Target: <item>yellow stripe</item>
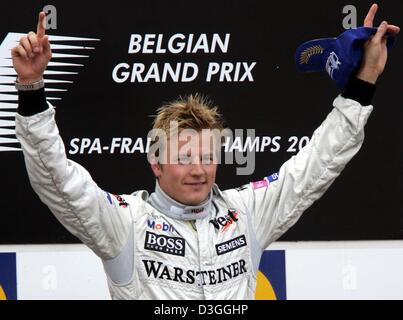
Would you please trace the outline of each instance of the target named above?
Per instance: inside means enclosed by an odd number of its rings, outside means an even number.
[[[7,298],[5,292],[3,290],[1,284],[0,287],[0,300],[7,300]]]
[[[277,300],[277,298],[273,288],[270,282],[261,271],[258,271],[257,278],[257,284],[256,288],[255,295],[256,300]]]

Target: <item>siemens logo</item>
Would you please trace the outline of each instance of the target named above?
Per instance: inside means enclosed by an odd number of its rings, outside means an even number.
[[[221,255],[238,249],[242,247],[247,245],[245,236],[243,235],[241,236],[236,238],[228,241],[221,244],[216,245],[216,251],[218,255]]]

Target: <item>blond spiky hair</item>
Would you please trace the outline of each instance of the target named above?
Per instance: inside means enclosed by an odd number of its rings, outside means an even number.
[[[170,123],[173,121],[177,121],[179,130],[186,129],[193,129],[197,131],[204,129],[213,129],[224,130],[224,124],[222,116],[219,112],[217,107],[213,106],[211,101],[206,97],[198,94],[181,97],[177,101],[173,101],[161,107],[157,110],[157,114],[153,122],[153,129],[161,129],[166,132],[167,135],[170,136]]]

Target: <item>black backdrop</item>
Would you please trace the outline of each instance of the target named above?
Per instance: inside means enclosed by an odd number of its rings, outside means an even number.
[[[78,63],[84,65],[63,68],[79,74],[58,75],[54,78],[74,81],[67,84],[53,84],[53,88],[65,88],[67,92],[47,93],[62,99],[53,102],[57,107],[57,122],[68,150],[72,138],[99,138],[108,145],[113,137],[144,137],[151,126],[151,115],[162,102],[174,99],[181,94],[200,92],[209,95],[220,108],[230,128],[255,128],[258,136],[281,136],[281,151],[274,153],[269,151],[257,154],[255,171],[252,177],[236,175],[235,166],[221,165],[216,181],[222,189],[238,186],[261,178],[278,170],[281,164],[294,154],[287,151],[289,136],[310,136],[331,109],[332,102],[339,91],[325,74],[296,74],[293,59],[295,50],[302,42],[316,38],[334,36],[343,32],[343,6],[355,5],[358,11],[358,20],[360,25],[370,5],[370,1],[287,2],[281,1],[115,1],[110,2],[32,1],[27,2],[1,1],[0,35],[3,40],[9,32],[27,32],[36,28],[37,13],[46,5],[54,5],[57,10],[57,29],[48,31],[50,35],[96,38],[101,41],[84,43],[95,50],[72,50],[90,57],[71,59],[52,59],[58,61]],[[361,150],[323,197],[308,210],[301,219],[281,240],[360,240],[401,239],[403,230],[402,207],[402,100],[403,48],[402,41],[398,41],[390,58],[388,67],[379,84],[374,103],[375,109],[366,128],[366,140]],[[21,152],[0,152],[1,174],[0,197],[0,243],[68,243],[77,241],[56,220],[39,200],[30,187],[26,173]],[[104,153],[69,154],[71,159],[85,166],[101,187],[114,193],[128,193],[140,189],[154,190],[154,180],[146,162],[145,154]],[[162,34],[166,37],[176,33],[191,34],[231,34],[228,53],[128,54],[129,39],[132,33],[145,34]],[[120,62],[133,63],[195,62],[200,68],[200,75],[195,81],[184,83],[169,81],[165,83],[115,83],[112,79],[112,70]],[[254,82],[206,82],[204,76],[208,62],[239,62],[256,62],[253,72]],[[386,18],[396,24],[403,23],[403,2],[379,0],[380,8],[377,23]],[[49,70],[59,70],[63,67],[49,67]],[[74,41],[69,44],[84,45]]]

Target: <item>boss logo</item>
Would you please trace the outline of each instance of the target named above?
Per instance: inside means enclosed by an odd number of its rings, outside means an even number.
[[[185,241],[183,238],[175,237],[171,237],[163,235],[158,235],[151,232],[146,232],[145,244],[144,248],[148,250],[157,251],[173,255],[180,256],[185,256]]]

